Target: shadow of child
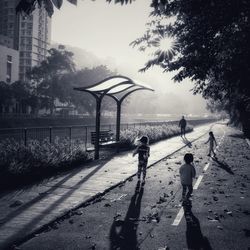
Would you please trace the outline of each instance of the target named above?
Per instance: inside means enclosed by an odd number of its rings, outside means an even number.
[[[211,246],[207,238],[202,234],[199,221],[194,215],[192,212],[192,202],[189,200],[183,203],[184,214],[186,221],[187,226],[186,231],[186,238],[188,249],[199,250],[212,250]]]

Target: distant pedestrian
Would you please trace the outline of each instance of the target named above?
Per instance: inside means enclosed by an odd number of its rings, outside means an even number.
[[[214,145],[217,146],[217,144],[216,140],[212,131],[210,131],[209,134],[209,138],[205,143],[206,145],[209,141],[209,151],[208,155],[210,158],[211,154],[212,152],[213,154],[213,156],[216,157],[216,153],[214,151]]]
[[[148,159],[150,155],[150,148],[148,144],[149,144],[149,140],[147,136],[142,136],[140,140],[139,139],[140,144],[137,147],[133,153],[133,155],[134,157],[137,153],[138,155],[138,171],[137,173],[138,181],[140,181],[141,175],[142,173],[143,177],[142,184],[146,183],[145,182],[146,172],[147,167]]]
[[[182,118],[179,122],[179,126],[181,129],[181,137],[184,136],[185,136],[186,131],[186,127],[187,123],[183,115]]]
[[[184,157],[185,164],[183,164],[180,168],[179,172],[180,174],[180,178],[183,190],[182,191],[182,200],[185,201],[185,200],[190,198],[193,191],[193,184],[192,186],[193,179],[196,175],[196,171],[194,166],[193,163],[193,156],[191,153],[187,153]],[[188,192],[187,194],[187,190],[188,188]]]

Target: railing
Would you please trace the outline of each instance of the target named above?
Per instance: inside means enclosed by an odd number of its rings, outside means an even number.
[[[35,140],[42,141],[45,139],[49,140],[50,144],[54,142],[55,138],[66,139],[76,142],[80,140],[84,142],[85,148],[89,147],[91,144],[91,132],[95,131],[95,125],[88,126],[78,125],[73,126],[64,126],[42,127],[18,128],[10,128],[0,129],[0,141],[7,139],[13,139],[19,142],[21,142],[27,145],[29,140]],[[143,126],[153,126],[167,124],[178,124],[178,121],[166,121],[164,122],[154,122],[132,123],[125,123],[121,124],[121,130],[132,128],[139,128]],[[202,124],[215,121],[215,119],[204,119],[200,120],[189,120],[188,122],[192,125],[196,126]],[[101,125],[100,130],[109,130],[115,133],[116,125],[114,124],[109,124],[107,125]]]

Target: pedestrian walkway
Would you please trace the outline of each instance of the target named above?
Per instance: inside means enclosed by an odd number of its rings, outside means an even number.
[[[0,249],[1,249],[29,235],[51,221],[61,216],[71,209],[75,208],[92,197],[109,189],[128,178],[137,172],[137,158],[132,156],[131,152],[124,152],[115,156],[111,159],[107,161],[99,161],[90,163],[87,167],[75,169],[71,172],[59,177],[47,180],[42,183],[23,189],[17,190],[1,195],[0,200]],[[151,152],[149,161],[149,165],[153,165],[165,157],[172,154],[182,148],[189,145],[188,141],[184,141],[178,136],[151,145]],[[187,138],[191,142],[208,132],[212,124],[207,124],[195,128],[193,132],[187,134]]]

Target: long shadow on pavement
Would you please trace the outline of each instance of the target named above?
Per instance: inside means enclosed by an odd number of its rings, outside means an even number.
[[[224,170],[229,173],[229,174],[234,175],[234,173],[228,165],[227,163],[220,161],[216,158],[214,157],[212,157],[212,159],[216,164],[218,167]]]
[[[185,145],[186,144],[190,149],[192,147],[192,143],[185,137],[187,136],[183,136],[181,137]]]
[[[143,195],[144,189],[142,186],[140,189],[140,184],[138,181],[137,184],[134,195],[132,196],[129,207],[124,220],[118,220],[114,219],[113,223],[110,230],[110,250],[120,249],[123,250],[133,250],[138,249],[137,234],[138,221],[140,216],[141,204],[142,197]]]
[[[188,249],[199,250],[212,250],[211,246],[207,238],[208,237],[203,236],[202,231],[201,233],[200,223],[198,219],[199,218],[196,218],[192,212],[192,205],[191,201],[187,201],[183,203],[184,214],[186,221],[187,225],[186,232],[186,238]]]
[[[44,217],[48,216],[49,213],[54,211],[54,209],[64,202],[67,198],[71,196],[73,193],[77,191],[77,187],[85,182],[92,176],[102,168],[106,163],[105,161],[103,164],[101,164],[94,169],[87,175],[73,186],[63,195],[57,200],[39,214],[32,219],[27,223],[19,230],[14,233],[7,238],[5,243],[3,244],[8,246],[10,244],[17,241],[18,240],[23,237],[23,233],[28,232],[36,226]],[[33,199],[7,215],[6,217],[1,219],[0,222],[0,229],[1,231],[1,227],[9,221],[16,217],[20,214],[24,212],[30,207],[44,198],[50,193],[58,188],[64,183],[71,178],[75,176],[78,172],[73,172],[75,173],[70,174],[63,179],[54,186],[45,192],[45,195],[41,195]]]

